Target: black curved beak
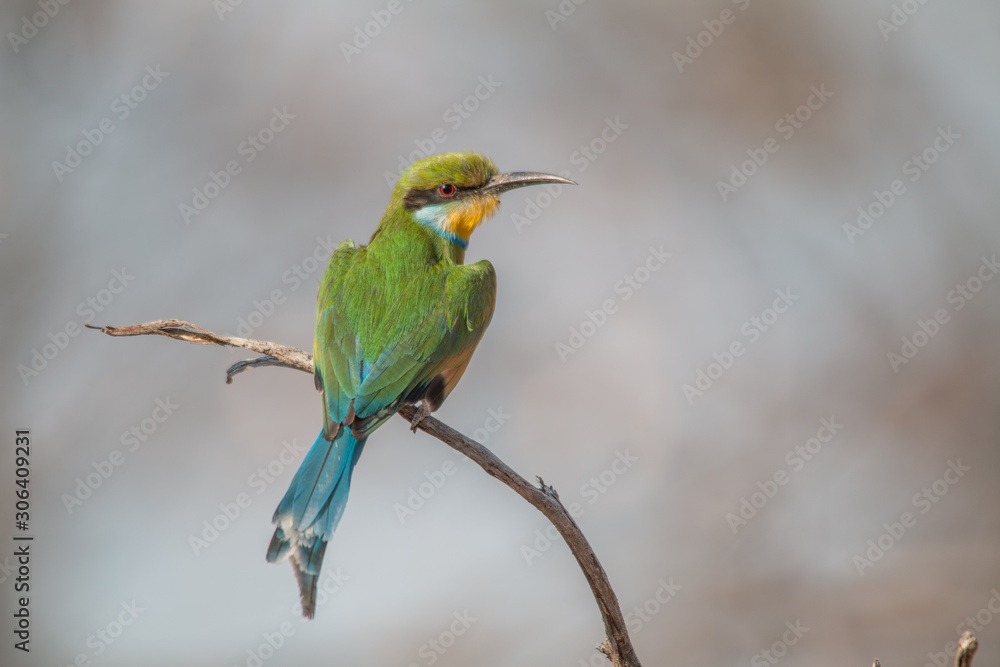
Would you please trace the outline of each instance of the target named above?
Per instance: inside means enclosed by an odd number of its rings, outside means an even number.
[[[572,181],[555,175],[533,172],[512,172],[493,176],[479,191],[482,194],[498,195],[509,190],[522,187],[550,183],[577,185]]]

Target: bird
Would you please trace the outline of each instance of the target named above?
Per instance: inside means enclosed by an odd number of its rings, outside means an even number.
[[[307,619],[315,616],[317,584],[327,545],[345,510],[353,471],[370,435],[404,405],[419,405],[411,427],[438,408],[459,382],[494,313],[497,272],[487,259],[465,265],[465,255],[472,232],[498,210],[500,194],[516,188],[542,184],[576,184],[560,176],[535,172],[499,173],[491,159],[474,152],[434,154],[411,163],[400,175],[384,213],[367,246],[344,240],[334,250],[318,291],[313,357],[315,387],[322,394],[323,426],[295,474],[271,521],[277,525],[267,551],[267,562],[290,560],[299,587],[302,612]]]

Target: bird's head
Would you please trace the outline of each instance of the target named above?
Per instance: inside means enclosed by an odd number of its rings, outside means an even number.
[[[483,155],[465,152],[434,155],[414,162],[402,174],[395,190],[393,200],[400,203],[421,224],[464,249],[473,231],[498,210],[500,193],[516,188],[545,183],[576,184],[566,178],[543,173],[523,172],[499,173],[492,161]]]

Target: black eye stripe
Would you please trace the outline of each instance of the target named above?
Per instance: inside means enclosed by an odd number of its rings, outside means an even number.
[[[451,184],[454,189],[453,195],[447,196],[442,196],[439,192],[439,186],[428,189],[412,189],[407,191],[403,199],[404,206],[409,210],[416,210],[431,204],[454,201],[466,193],[476,189],[471,187],[461,187]]]
[[[409,210],[416,210],[430,203],[433,195],[435,191],[429,190],[410,189],[404,196],[403,201],[405,207]]]

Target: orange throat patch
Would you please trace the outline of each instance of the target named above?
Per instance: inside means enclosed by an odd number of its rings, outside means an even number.
[[[467,243],[473,231],[481,224],[495,214],[499,204],[499,197],[488,195],[486,196],[478,196],[464,202],[458,202],[453,210],[449,211],[444,217],[441,224],[441,229],[447,234],[453,235]]]

